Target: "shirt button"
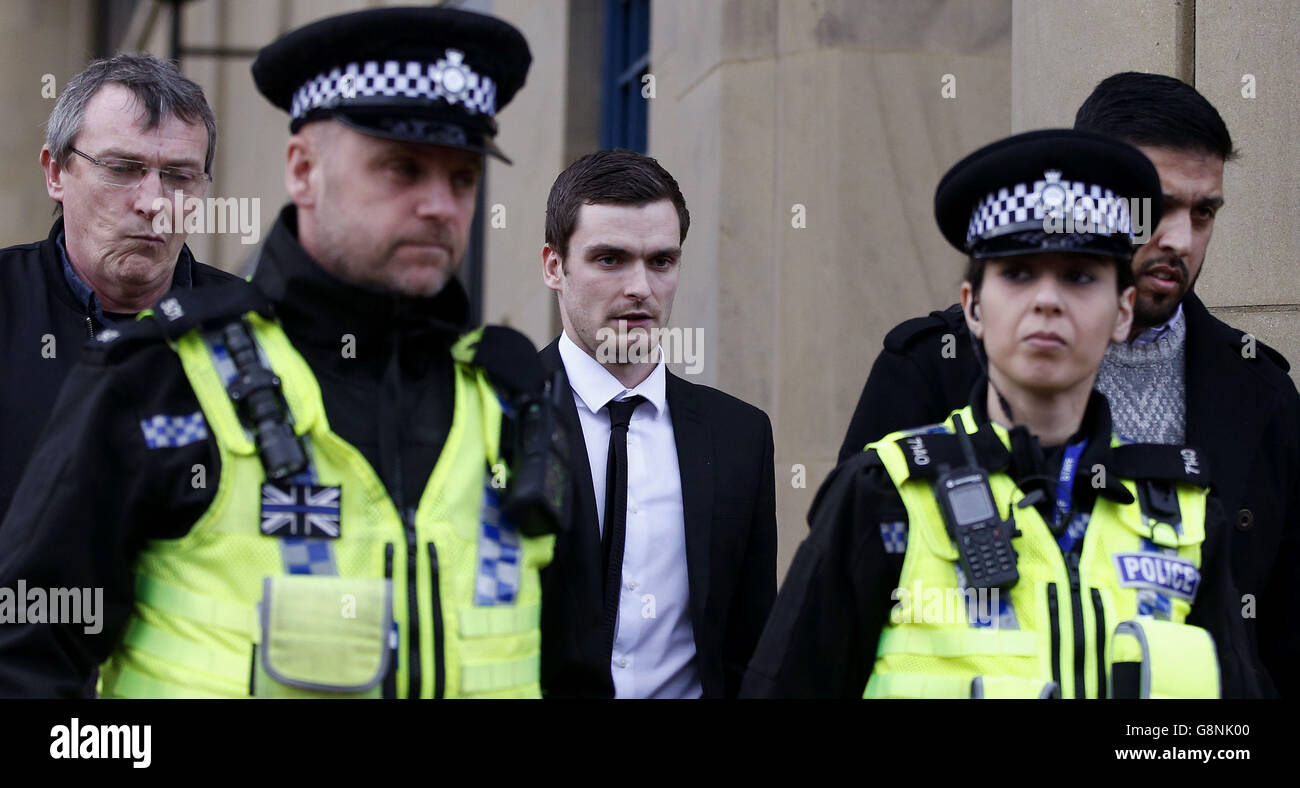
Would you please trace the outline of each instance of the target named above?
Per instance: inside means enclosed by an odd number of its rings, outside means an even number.
[[[1237,513],[1236,526],[1240,531],[1248,531],[1253,523],[1253,512],[1249,509],[1243,508]]]
[[[628,590],[635,591],[639,584],[635,581],[629,581],[626,585]]]
[[[625,658],[618,658],[617,663],[618,667],[622,668],[626,668],[628,663]]]

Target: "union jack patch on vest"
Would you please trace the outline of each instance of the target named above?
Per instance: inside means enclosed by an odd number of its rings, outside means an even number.
[[[339,538],[341,533],[341,488],[306,484],[281,484],[267,482],[262,485],[261,516],[261,531],[264,535],[284,537],[290,536],[297,537]]]

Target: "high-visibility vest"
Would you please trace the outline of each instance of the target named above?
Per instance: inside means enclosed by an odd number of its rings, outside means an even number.
[[[922,430],[895,433],[871,445],[901,495],[908,517],[905,555],[890,621],[881,634],[872,674],[864,693],[866,698],[967,697],[1105,697],[1114,692],[1115,677],[1130,671],[1144,697],[1219,697],[1219,671],[1212,638],[1204,629],[1184,624],[1199,582],[1207,490],[1194,484],[1176,483],[1179,522],[1161,522],[1142,510],[1135,479],[1120,479],[1134,501],[1122,505],[1099,495],[1087,522],[1075,574],[1036,506],[1015,507],[1024,494],[1006,472],[989,473],[989,482],[999,517],[1015,516],[1018,581],[1009,590],[967,589],[961,579],[958,549],[947,529],[930,478],[916,478],[903,447]],[[968,407],[959,411],[969,431],[976,425]],[[994,423],[993,428],[1004,446],[1010,447],[1007,431]],[[941,431],[956,433],[951,415]],[[1091,469],[1083,468],[1079,482],[1088,483]]]
[[[211,506],[183,538],[149,540],[135,564],[136,602],[123,638],[101,671],[101,693],[107,697],[376,697],[540,697],[540,569],[551,561],[553,537],[530,538],[500,520],[496,487],[506,473],[499,461],[502,407],[483,370],[472,364],[476,331],[454,346],[454,412],[451,429],[410,524],[404,524],[380,479],[359,451],[330,430],[316,377],[278,325],[250,312],[246,317],[265,362],[280,378],[295,430],[307,448],[313,477],[295,487],[269,486],[255,444],[238,417],[225,386],[230,366],[218,335],[192,330],[173,343],[220,452],[220,476]],[[302,536],[314,516],[312,536]]]

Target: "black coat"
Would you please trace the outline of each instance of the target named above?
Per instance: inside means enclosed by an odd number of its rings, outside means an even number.
[[[119,339],[94,343],[74,366],[0,532],[0,588],[15,588],[20,578],[31,588],[103,588],[99,633],[87,633],[81,625],[0,625],[0,696],[79,696],[92,669],[108,657],[122,635],[134,603],[134,559],[146,539],[181,538],[210,507],[220,487],[221,462],[213,436],[176,447],[149,448],[142,436],[141,419],[154,414],[191,414],[200,406],[176,353],[157,337],[145,334],[151,322],[124,329]],[[330,429],[362,453],[402,512],[415,507],[450,430],[454,405],[451,345],[468,326],[469,299],[454,278],[436,297],[416,299],[367,292],[339,281],[313,261],[296,240],[296,212],[290,207],[283,212],[266,239],[252,285],[238,282],[211,290],[201,303],[186,304],[186,313],[225,321],[246,311],[233,296],[251,287],[272,305],[288,337],[316,375]],[[523,363],[535,362],[534,348],[524,340]],[[352,339],[355,354],[341,353],[343,337]],[[197,466],[205,469],[203,485],[195,482]]]
[[[681,474],[691,617],[704,698],[735,697],[776,594],[776,527],[772,429],[764,412],[717,390],[667,374],[666,395],[673,423]],[[610,662],[614,633],[603,623],[601,541],[588,456],[571,390],[565,377],[561,393],[562,417],[568,429],[575,497],[572,529],[557,538],[553,563],[543,571],[542,652],[541,679],[547,697],[614,697]],[[556,340],[539,354],[548,374],[563,368]]]
[[[82,353],[83,344],[102,328],[68,286],[56,240],[64,229],[61,217],[43,241],[0,249],[0,522],[9,506],[12,496],[65,378]],[[195,261],[187,246],[180,250],[172,287],[204,287],[238,279],[233,275]]]
[[[1283,696],[1300,696],[1300,584],[1295,575],[1300,566],[1300,396],[1288,375],[1289,365],[1282,355],[1256,340],[1254,358],[1244,357],[1244,333],[1213,317],[1194,293],[1182,301],[1186,323],[1186,444],[1200,448],[1208,459],[1214,489],[1233,528],[1229,546],[1235,583],[1243,597],[1240,606],[1274,685]],[[841,460],[861,451],[866,444],[897,430],[940,421],[965,402],[981,372],[960,307],[955,305],[944,311],[904,322],[890,332],[869,375],[840,453]]]

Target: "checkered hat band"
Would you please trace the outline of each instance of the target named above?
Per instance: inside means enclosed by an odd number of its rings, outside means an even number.
[[[1066,231],[1133,235],[1128,202],[1108,189],[1076,181],[1056,180],[1049,185],[1064,189],[1064,201],[1046,202],[1043,198],[1048,182],[1041,180],[1030,184],[1023,183],[991,193],[979,202],[971,218],[966,237],[968,246],[976,240],[998,235],[1010,228],[1025,229],[1026,224],[1042,224],[1053,210],[1057,210]]]
[[[290,109],[291,119],[296,121],[320,106],[347,106],[352,102],[373,106],[375,97],[405,98],[441,101],[449,105],[462,107],[471,114],[496,115],[496,86],[492,79],[473,71],[463,60],[463,54],[456,50],[447,50],[444,56],[433,63],[389,61],[371,61],[350,64],[318,75],[295,92]]]

